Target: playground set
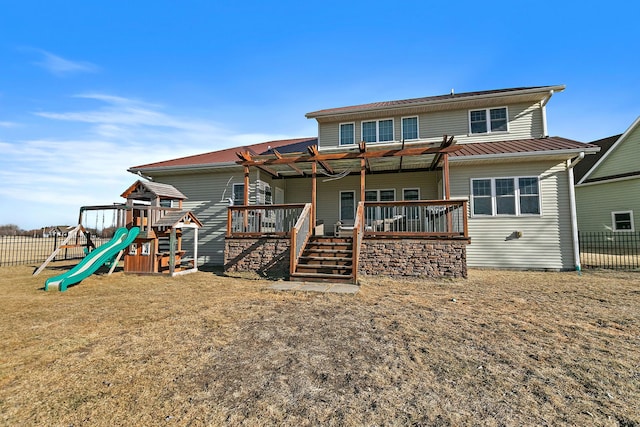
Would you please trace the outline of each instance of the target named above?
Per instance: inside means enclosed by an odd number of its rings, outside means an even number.
[[[124,259],[124,272],[136,274],[167,274],[172,276],[197,272],[197,260],[198,230],[203,225],[191,211],[183,209],[183,201],[187,198],[174,187],[170,185],[138,180],[122,194],[127,203],[119,204],[81,207],[78,224],[37,270],[33,274],[38,275],[56,256],[60,250],[74,247],[83,246],[87,254],[80,263],[70,270],[60,275],[48,279],[45,284],[45,290],[66,290],[67,286],[79,282],[95,272],[104,265],[110,266],[108,274],[113,272],[120,260]],[[100,211],[103,216],[103,230],[105,213],[112,211],[112,225],[117,228],[112,239],[108,242],[96,248],[85,225],[88,212],[95,212],[96,222]],[[183,247],[184,229],[194,230],[190,240],[193,245],[191,252]],[[86,244],[79,244],[81,233],[86,237]]]

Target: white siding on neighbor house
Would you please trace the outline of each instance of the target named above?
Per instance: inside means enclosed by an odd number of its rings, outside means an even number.
[[[471,178],[482,178],[538,176],[540,180],[541,216],[523,216],[469,217],[469,234],[472,242],[467,248],[467,262],[470,267],[512,268],[533,269],[573,269],[573,247],[571,230],[568,179],[565,162],[559,163],[553,162],[503,162],[484,165],[462,166],[451,163],[451,198],[471,197]],[[516,231],[522,232],[522,238],[513,238]],[[471,213],[471,201],[468,207]]]
[[[582,232],[611,232],[613,228],[612,212],[633,211],[633,218],[635,231],[640,231],[640,176],[632,179],[614,182],[605,182],[583,186],[577,186],[575,190],[578,219],[578,229]]]
[[[636,126],[636,128],[612,151],[608,155],[604,160],[592,174],[588,176],[588,179],[592,179],[627,173],[636,172],[640,171],[640,126]]]
[[[156,182],[171,184],[189,198],[183,202],[183,208],[192,210],[198,219],[203,223],[203,228],[198,231],[198,264],[205,264],[222,265],[224,258],[224,241],[226,232],[227,210],[229,203],[226,199],[233,196],[233,183],[244,183],[244,175],[241,168],[236,171],[184,174],[156,177]],[[255,188],[255,182],[257,175],[255,171],[250,172],[250,188]],[[186,250],[192,247],[192,243],[186,239],[183,245]],[[250,196],[255,199],[253,191]]]
[[[412,172],[400,173],[396,172],[387,174],[375,174],[366,176],[366,190],[396,189],[396,200],[402,200],[403,189],[414,188],[420,188],[420,198],[424,200],[438,199],[437,178],[438,172]],[[341,179],[323,182],[323,178],[318,178],[317,185],[317,219],[324,221],[325,232],[332,232],[334,225],[339,219],[339,209],[340,191],[355,191],[356,204],[360,201],[360,176],[346,176]],[[286,194],[285,199],[286,203],[306,203],[311,201],[311,186],[312,180],[308,178],[285,179],[286,187]]]
[[[418,114],[419,130],[420,141],[437,142],[442,140],[443,135],[454,136],[457,142],[461,144],[465,143],[484,142],[537,138],[543,136],[543,121],[540,103],[522,103],[510,105],[506,105],[508,112],[508,132],[503,132],[479,134],[469,134],[469,109],[430,112]],[[319,147],[323,149],[339,147],[339,125],[342,121],[319,123]],[[370,120],[389,118],[394,118],[394,134],[397,142],[401,140],[401,117],[411,117],[411,115],[391,116],[379,112]],[[361,126],[362,120],[356,120],[355,125],[355,141],[356,145],[361,139]]]

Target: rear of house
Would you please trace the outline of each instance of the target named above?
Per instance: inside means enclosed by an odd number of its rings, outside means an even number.
[[[352,229],[362,203],[364,248],[392,246],[393,239],[416,239],[424,248],[428,239],[461,237],[466,240],[461,256],[470,267],[573,269],[576,265],[572,199],[570,186],[572,159],[597,151],[597,147],[547,135],[546,106],[553,95],[564,90],[564,86],[542,86],[443,95],[320,110],[306,115],[318,122],[318,137],[268,142],[130,168],[158,181],[174,185],[188,197],[185,207],[194,211],[203,223],[200,244],[200,262],[220,265],[225,262],[225,245],[229,235],[228,212],[240,205],[263,205],[311,204],[315,233],[333,236]],[[424,262],[414,251],[415,263]]]

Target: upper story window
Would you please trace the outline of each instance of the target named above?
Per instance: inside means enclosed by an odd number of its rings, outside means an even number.
[[[408,117],[402,118],[402,140],[414,140],[419,138],[418,133],[418,116],[414,117]]]
[[[355,123],[342,123],[339,127],[339,133],[340,133],[339,137],[340,145],[351,145],[355,144],[355,132],[354,134],[355,127]]]
[[[617,212],[612,212],[613,231],[620,232],[634,232],[633,211],[619,211]]]
[[[508,120],[507,107],[499,107],[501,108],[496,108],[476,110],[469,110],[469,125],[470,133],[474,134],[481,133],[504,132],[508,131]]]
[[[519,215],[540,215],[541,210],[540,205],[540,200],[539,179],[536,177],[519,177],[515,178],[494,178],[472,179],[472,212],[474,216]]]
[[[385,120],[370,121],[362,122],[362,140],[366,142],[378,142],[393,141],[394,139],[393,119],[383,119]]]

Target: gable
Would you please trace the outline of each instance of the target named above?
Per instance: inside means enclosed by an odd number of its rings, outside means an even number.
[[[621,137],[617,139],[610,149],[606,151],[591,169],[585,174],[580,183],[634,175],[640,173],[640,116]]]

